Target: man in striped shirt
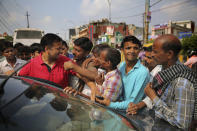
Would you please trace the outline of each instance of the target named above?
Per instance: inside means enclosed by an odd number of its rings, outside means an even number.
[[[176,67],[183,67],[185,66],[178,62],[178,55],[181,49],[181,44],[179,40],[175,36],[171,35],[164,35],[159,37],[155,40],[155,41],[153,45],[153,53],[152,51],[153,58],[157,63],[162,65],[163,71],[159,73],[155,76],[153,80],[153,84],[151,84],[151,83],[146,86],[145,91],[146,95],[152,100],[153,104],[153,109],[155,110],[156,116],[163,119],[167,121],[172,125],[187,130],[191,123],[194,110],[194,101],[195,103],[194,93],[195,85],[196,85],[194,80],[195,76],[190,77],[186,77],[193,74],[186,70],[182,70],[180,73],[184,74],[181,76],[177,73],[173,72],[177,72],[178,68]],[[159,84],[157,84],[156,85],[158,76],[159,76]],[[160,88],[154,88],[156,87],[161,84]],[[165,83],[165,79],[170,79],[166,81]],[[194,79],[193,79],[189,79],[193,77]],[[177,76],[179,77],[174,77]]]

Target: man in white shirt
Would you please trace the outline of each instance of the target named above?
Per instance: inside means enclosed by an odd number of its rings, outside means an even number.
[[[5,42],[3,47],[2,49],[3,55],[5,58],[6,59],[1,62],[0,63],[0,74],[9,75],[20,67],[26,63],[26,61],[19,59],[16,58],[16,53],[13,47],[13,44],[10,42]]]

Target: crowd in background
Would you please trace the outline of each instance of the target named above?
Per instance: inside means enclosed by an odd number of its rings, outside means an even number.
[[[172,35],[164,35],[157,38],[152,46],[143,48],[141,42],[134,36],[126,36],[121,43],[121,50],[113,48],[106,44],[93,45],[93,44],[89,38],[83,37],[76,39],[73,44],[72,54],[69,50],[69,45],[57,35],[50,33],[43,36],[40,43],[34,43],[30,46],[23,45],[23,43],[18,43],[14,45],[10,42],[3,40],[0,41],[0,74],[9,75],[26,63],[28,63],[15,75],[22,76],[29,76],[39,78],[53,82],[57,84],[63,88],[65,93],[74,94],[81,94],[90,98],[91,100],[117,110],[125,110],[128,115],[132,115],[137,114],[140,109],[147,108],[155,111],[155,112],[158,117],[167,121],[172,125],[182,129],[188,129],[193,121],[197,119],[197,104],[196,100],[197,96],[197,51],[191,51],[188,61],[183,64],[177,59],[181,49],[181,44],[178,38]],[[124,55],[124,61],[121,63],[121,51]],[[140,52],[144,51],[144,57],[139,57]]]

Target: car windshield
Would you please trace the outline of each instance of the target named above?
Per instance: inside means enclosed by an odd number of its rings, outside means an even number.
[[[42,35],[42,32],[40,31],[34,31],[30,30],[32,31],[26,30],[27,31],[23,30],[24,31],[20,30],[22,31],[17,31],[17,33],[16,38],[19,39],[41,39]]]
[[[129,127],[123,123],[125,120],[124,118],[119,116],[111,111],[104,108],[91,103],[82,99],[66,95],[60,90],[38,84],[34,83],[28,88],[23,87],[24,91],[23,93],[19,93],[13,101],[6,104],[0,108],[0,129],[7,130],[7,129],[14,130],[43,130],[41,131],[47,130],[52,131],[57,130],[55,131],[72,130],[85,130],[83,131],[90,130],[120,130],[125,131],[133,129],[131,125],[129,129]],[[1,98],[1,100],[6,98],[4,96],[9,92],[10,94],[14,93],[11,91],[12,86],[7,86],[4,90],[4,94]],[[24,83],[27,87],[28,83],[25,84],[23,80],[22,87]],[[13,85],[13,79],[11,82]]]

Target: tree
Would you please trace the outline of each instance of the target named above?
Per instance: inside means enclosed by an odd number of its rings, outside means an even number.
[[[13,37],[11,36],[7,36],[9,35],[5,36],[5,40],[8,41],[12,42],[13,41]]]
[[[188,55],[188,51],[197,50],[197,35],[193,35],[193,36],[187,38],[183,38],[182,41],[182,45],[183,51],[182,49],[182,54],[187,55]]]

